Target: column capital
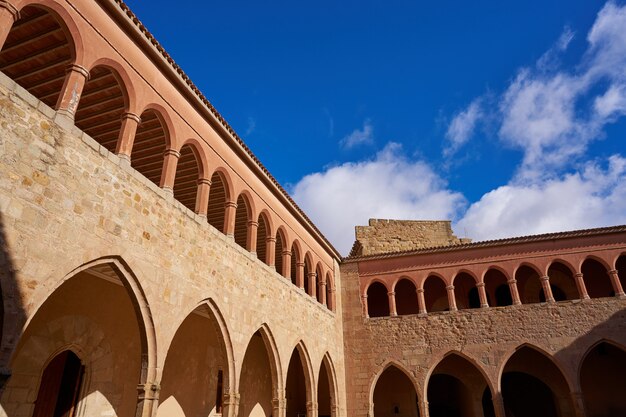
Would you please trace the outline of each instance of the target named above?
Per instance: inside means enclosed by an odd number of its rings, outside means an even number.
[[[315,271],[311,271],[306,274],[310,277],[315,277],[316,273]]]
[[[206,185],[210,186],[212,183],[213,182],[209,179],[205,178],[201,178],[197,180],[197,184],[200,185]]]
[[[130,112],[126,112],[121,115],[121,120],[123,121],[128,119],[131,120],[135,121],[138,125],[139,124],[141,123],[141,119],[140,116],[134,113]]]
[[[362,294],[361,297],[363,299],[367,299],[368,297],[368,295],[366,294]]]
[[[395,296],[396,292],[395,294],[395,291],[392,291],[388,292],[388,295],[391,296]]]
[[[303,267],[305,266],[305,262],[296,262],[296,266],[299,267]]]
[[[424,288],[417,288],[416,291],[419,294],[423,294],[424,292]]]
[[[253,220],[248,220],[247,225],[249,227],[258,227],[259,225],[259,223],[257,221]]]
[[[517,280],[515,279],[511,279],[506,282],[509,284],[516,284],[517,282]]]
[[[543,281],[549,281],[549,276],[545,275],[543,276],[542,276],[539,278]]]
[[[448,285],[447,287],[446,285],[446,290],[451,291],[452,291],[456,288],[455,287],[454,285]]]
[[[0,8],[3,8],[7,10],[12,14],[14,21],[16,21],[20,18],[20,14],[18,9],[10,2],[7,0],[0,0]]]
[[[573,274],[574,278],[581,278],[583,277],[583,273],[579,272],[577,273],[575,273],[574,276]]]
[[[66,73],[73,72],[79,73],[80,74],[85,77],[86,80],[89,80],[90,76],[90,74],[88,70],[84,67],[80,65],[73,63],[74,64],[69,64],[66,68]]]
[[[234,208],[236,209],[238,205],[237,204],[235,201],[230,201],[230,200],[225,202],[225,208]]]
[[[616,275],[618,274],[618,270],[616,269],[612,269],[607,272],[612,275]]]
[[[138,395],[139,400],[159,400],[160,386],[158,383],[154,382],[154,383],[139,384],[137,387]]]
[[[167,149],[164,151],[164,155],[165,157],[170,156],[172,156],[176,158],[176,159],[180,158],[181,155],[180,152],[174,149]]]
[[[292,254],[291,250],[286,249],[282,251],[282,255],[284,256],[288,256],[291,257],[292,255]]]
[[[485,283],[484,282],[480,282],[476,284],[476,287],[479,288],[483,288],[485,287]]]
[[[224,405],[238,405],[240,400],[240,394],[235,392],[225,392],[223,395],[223,399]]]
[[[274,236],[269,235],[267,236],[266,237],[266,241],[267,243],[272,242],[276,242],[276,237]]]

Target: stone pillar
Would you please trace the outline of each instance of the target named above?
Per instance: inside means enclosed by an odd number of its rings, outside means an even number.
[[[555,302],[552,291],[550,285],[548,276],[544,276],[540,277],[543,289],[546,301],[546,302],[551,303]]]
[[[572,392],[570,393],[572,400],[574,416],[577,417],[586,417],[585,407],[584,402],[584,398],[582,392]]]
[[[237,417],[238,411],[240,400],[240,394],[233,392],[228,392],[223,394],[223,409],[222,416],[227,417]]]
[[[452,285],[450,285],[446,287],[449,304],[449,310],[452,311],[456,311],[458,310],[455,297],[454,290],[455,287]]]
[[[495,415],[497,417],[507,417],[505,411],[503,399],[501,393],[498,393],[493,396],[492,397],[492,401],[494,409]]]
[[[424,290],[423,288],[419,288],[416,290],[417,296],[418,306],[418,310],[419,314],[427,314],[425,303]]]
[[[207,216],[209,198],[209,194],[211,182],[211,180],[206,178],[200,178],[197,182],[198,186],[196,199],[195,212],[199,215],[205,217]]]
[[[121,117],[122,122],[116,148],[116,154],[121,158],[129,162],[130,163],[132,151],[137,130],[141,122],[141,118],[137,115],[130,112],[126,112]]]
[[[579,294],[581,300],[585,300],[590,298],[588,294],[582,273],[575,273],[574,276],[576,284]]]
[[[277,271],[286,278],[289,279],[291,278],[291,260],[292,252],[289,250],[284,250],[282,251],[283,271]]]
[[[520,298],[518,289],[516,283],[517,285],[517,281],[516,279],[512,279],[507,281],[512,298],[513,302],[513,305],[521,305],[521,300]]]
[[[272,413],[272,417],[276,416],[277,417],[286,417],[286,411],[287,405],[284,390],[279,394],[274,396],[272,400],[272,407],[273,411]]]
[[[307,401],[306,405],[307,411],[307,417],[318,417],[318,404],[315,402],[311,401]]]
[[[180,157],[180,152],[173,149],[167,149],[164,153],[163,166],[160,183],[160,187],[167,192],[173,194],[173,189],[175,180],[177,165],[178,161]]]
[[[267,265],[271,267],[275,267],[275,253],[276,237],[269,235],[271,236],[266,236],[266,259],[265,261]],[[280,270],[279,273],[281,272]]]
[[[621,297],[625,296],[625,294],[621,284],[617,270],[613,269],[613,270],[608,271],[609,273],[613,288],[616,295],[616,296]]]
[[[425,399],[421,400],[423,401],[418,401],[420,410],[419,411],[419,415],[424,417],[428,417],[430,416],[429,411],[429,404],[427,400]]]
[[[326,281],[322,278],[318,283],[319,293],[320,297],[319,298],[320,303],[324,305],[327,305],[326,294]]]
[[[304,289],[304,269],[305,263],[303,262],[297,261],[296,264],[296,284],[300,289]]]
[[[237,204],[235,201],[225,201],[224,228],[224,233],[228,236],[233,237],[234,235],[235,223]]]
[[[256,255],[257,245],[257,235],[259,223],[253,220],[248,220],[247,225],[247,247],[248,251]]]
[[[147,383],[137,385],[138,395],[136,413],[136,417],[152,417],[156,416],[156,412],[158,407],[158,403],[160,390],[160,385],[156,383]]]
[[[87,69],[77,64],[70,64],[66,69],[66,75],[63,87],[59,96],[56,106],[58,113],[74,119],[85,83],[89,78],[89,73]]]
[[[368,307],[368,296],[367,294],[363,294],[361,295],[362,307],[362,311],[363,315],[365,318],[369,318]]]
[[[309,288],[304,290],[314,298],[316,298],[316,272],[309,272],[308,275],[308,280]]]
[[[487,296],[485,288],[485,284],[484,282],[480,282],[476,284],[476,286],[478,291],[480,302],[480,304],[481,308],[485,308],[489,307]]]
[[[388,291],[388,302],[389,306],[390,316],[394,317],[397,316],[397,310],[395,297],[395,293],[394,291],[390,291],[389,293]]]
[[[3,47],[7,37],[14,23],[20,18],[19,11],[13,4],[6,0],[0,0],[0,48]]]

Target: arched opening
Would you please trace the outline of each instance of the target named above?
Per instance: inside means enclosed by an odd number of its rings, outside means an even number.
[[[480,308],[481,305],[475,279],[469,274],[461,271],[455,278],[453,282],[455,297],[458,310],[459,309]]]
[[[224,233],[225,206],[228,196],[225,180],[220,172],[214,172],[211,178],[211,183],[209,191],[209,199],[207,211],[207,221],[220,232]]]
[[[160,184],[161,177],[163,166],[164,153],[169,142],[169,137],[165,122],[162,120],[162,116],[152,109],[148,109],[143,112],[140,117],[141,121],[137,129],[133,145],[131,157],[131,166],[156,185]]]
[[[333,417],[333,410],[335,402],[334,393],[334,384],[331,376],[332,374],[332,369],[328,361],[327,357],[324,357],[320,366],[318,381],[317,395],[318,405],[318,417]]]
[[[314,296],[311,292],[310,272],[313,271],[312,267],[312,263],[310,259],[310,255],[307,253],[304,260],[303,288],[305,292],[306,293],[311,296]]]
[[[418,314],[419,310],[417,300],[416,286],[411,280],[404,278],[397,282],[395,288],[396,307],[398,315],[403,315]]]
[[[565,265],[559,262],[553,262],[548,270],[549,281],[555,301],[575,300],[580,298],[575,282],[572,271]],[[544,302],[546,298],[542,288],[540,295],[540,301]]]
[[[264,213],[261,213],[258,218],[258,224],[257,235],[256,248],[257,258],[268,265],[267,252],[267,238],[270,234],[269,228],[269,224]]]
[[[268,417],[272,415],[272,401],[274,388],[272,374],[273,370],[270,364],[271,357],[261,331],[257,331],[252,337],[247,347],[242,366],[239,386],[240,398],[239,415],[253,417]]]
[[[198,181],[200,177],[200,171],[199,167],[201,163],[196,155],[191,145],[185,145],[181,148],[179,160],[178,159],[177,168],[173,191],[174,193],[174,198],[180,202],[191,211],[195,211],[198,187]]]
[[[290,277],[292,284],[297,285],[297,274],[298,264],[300,261],[300,252],[294,240],[291,249],[291,254]]]
[[[334,286],[331,274],[329,271],[326,275],[326,303],[329,310],[334,311],[335,307],[334,293],[334,289],[333,286]]]
[[[128,105],[123,84],[118,74],[113,70],[105,66],[96,66],[91,70],[89,79],[83,89],[75,116],[75,125],[112,153],[115,152],[122,124],[122,117]]]
[[[581,271],[583,275],[583,278],[587,292],[590,298],[612,297],[616,295],[606,268],[599,261],[592,259],[586,259],[581,266]]]
[[[524,417],[550,417],[571,415],[572,409],[568,386],[560,370],[548,357],[536,350],[527,346],[523,346],[512,355],[505,365],[501,379],[501,390],[507,416]]]
[[[616,269],[618,272],[618,276],[623,290],[626,291],[626,255],[621,255],[616,262]]]
[[[489,269],[484,277],[485,288],[488,304],[495,307],[506,306],[512,305],[513,301],[509,286],[505,275],[500,271],[496,269]]]
[[[124,275],[116,263],[100,263],[78,272],[60,285],[37,310],[20,339],[13,358],[12,371],[13,375],[6,385],[1,404],[7,415],[19,415],[25,404],[33,404],[38,400],[35,396],[39,391],[42,415],[51,416],[50,408],[54,398],[61,400],[58,393],[64,391],[63,398],[74,394],[75,386],[69,388],[71,384],[62,383],[55,397],[53,388],[66,367],[71,367],[70,380],[76,382],[78,362],[85,367],[84,388],[79,390],[72,403],[79,404],[84,415],[135,415],[137,408],[137,385],[146,382],[149,356],[147,333],[153,326],[143,321],[144,312],[149,310],[136,284]],[[64,359],[53,360],[45,373],[48,360],[59,352],[67,351],[69,346],[73,352],[78,352],[81,360],[77,361],[69,355]],[[43,375],[47,380],[42,380],[32,375]]]
[[[228,361],[225,342],[220,326],[210,308],[205,304],[200,306],[187,316],[176,332],[168,350],[163,372],[157,417],[178,417],[222,414],[224,387],[228,386]]]
[[[368,313],[369,317],[380,317],[389,316],[390,312],[388,300],[388,292],[386,286],[379,282],[374,282],[367,288],[367,299]]]
[[[247,198],[242,194],[240,194],[237,200],[237,206],[235,218],[234,239],[237,244],[246,250],[248,247],[247,243],[248,229],[248,222],[251,218],[250,214],[250,207]]]
[[[540,296],[543,292],[540,277],[536,270],[526,265],[523,265],[518,268],[515,275],[520,299],[522,304],[539,303],[540,301]]]
[[[286,417],[299,417],[303,415],[307,416],[307,401],[310,401],[310,395],[307,390],[307,383],[305,371],[305,361],[298,348],[295,348],[291,356],[288,369],[285,389],[286,407]]]
[[[407,375],[395,366],[389,366],[380,376],[377,380],[373,395],[373,403],[374,415],[377,417],[419,417],[418,404],[418,397],[414,385]]]
[[[282,230],[279,229],[276,234],[275,253],[275,269],[280,275],[285,276],[284,262],[283,257],[283,252],[285,248],[285,243],[286,241],[283,234]]]
[[[431,274],[424,283],[424,293],[426,308],[426,312],[432,312],[449,311],[449,304],[447,295],[446,284],[440,277]]]
[[[14,23],[0,52],[0,70],[40,100],[51,107],[55,108],[63,87],[66,76],[66,68],[74,60],[74,48],[72,40],[67,36],[68,32],[56,15],[43,8],[34,6],[26,6],[20,12],[20,19]]]
[[[626,416],[626,403],[623,398],[626,391],[626,352],[614,345],[606,342],[601,342],[588,352],[582,363],[580,371],[580,382],[586,410],[586,417]]]
[[[456,354],[451,354],[443,359],[434,369],[429,379],[427,391],[430,417],[482,417],[493,410],[493,406],[491,392],[484,376],[473,364],[466,359]],[[485,392],[487,392],[489,400],[484,402]]]
[[[54,357],[44,370],[35,403],[35,408],[33,413],[33,417],[72,417],[76,416],[78,401],[84,372],[84,368],[78,356],[73,352],[69,350],[65,350]]]

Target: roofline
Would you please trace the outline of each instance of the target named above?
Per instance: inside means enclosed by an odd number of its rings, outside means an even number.
[[[348,263],[369,260],[374,260],[416,255],[440,253],[460,251],[517,244],[547,241],[552,240],[601,235],[626,232],[626,225],[617,225],[608,227],[574,230],[570,231],[531,235],[493,240],[480,241],[463,244],[425,248],[418,249],[383,253],[359,256],[349,256],[342,259],[342,263]]]
[[[234,130],[185,73],[124,2],[123,0],[96,0],[100,5],[118,24],[122,29],[163,73],[183,96],[214,129],[225,142],[245,163],[258,178],[263,182],[315,239],[340,262],[341,255],[295,202],[291,197],[247,146]]]

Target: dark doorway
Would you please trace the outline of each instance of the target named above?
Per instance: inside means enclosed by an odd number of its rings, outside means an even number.
[[[35,404],[35,409],[32,417],[74,417],[76,412],[76,407],[79,397],[80,388],[84,369],[79,358],[73,352],[66,350],[57,355],[45,368]]]

